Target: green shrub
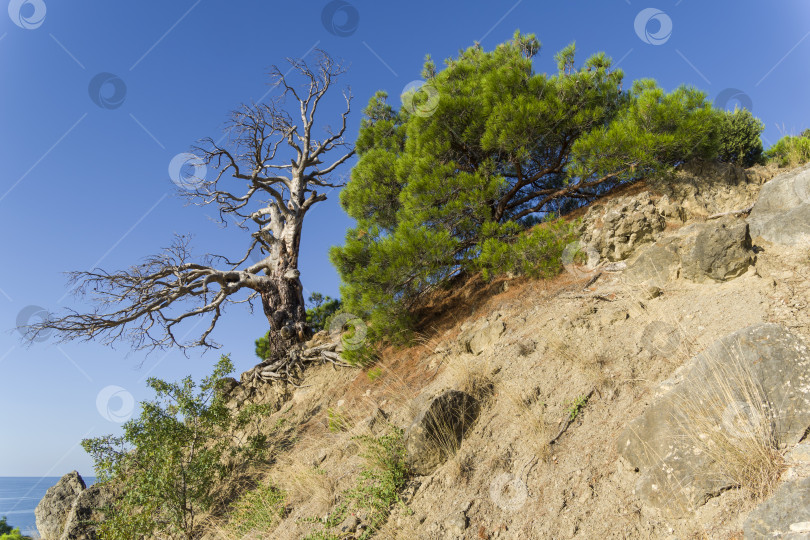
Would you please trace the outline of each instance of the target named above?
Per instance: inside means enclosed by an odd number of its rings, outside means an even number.
[[[766,152],[766,157],[770,162],[778,164],[779,167],[792,167],[806,163],[810,160],[810,138],[803,136],[784,136]]]
[[[30,537],[21,535],[19,528],[13,529],[7,522],[7,518],[3,516],[0,520],[0,540],[30,540]]]
[[[341,494],[341,502],[323,522],[324,529],[307,536],[305,540],[336,540],[344,537],[335,529],[348,515],[363,510],[367,517],[365,523],[367,527],[360,538],[368,540],[385,523],[393,505],[401,501],[399,494],[408,477],[403,431],[392,426],[388,432],[378,437],[368,436],[354,437],[363,447],[361,454],[365,462],[355,486]],[[310,519],[315,522],[320,520]]]
[[[287,495],[272,484],[264,484],[253,490],[246,493],[232,505],[232,509],[229,519],[228,529],[241,537],[253,532],[264,532],[279,524],[286,512],[285,502]]]
[[[732,112],[728,111],[721,111],[722,117],[719,134],[720,138],[720,146],[718,152],[718,158],[722,161],[736,164],[746,167],[762,162],[763,156],[763,146],[760,136],[764,128],[764,124],[746,109],[736,109]]]
[[[486,279],[509,272],[535,277],[551,277],[560,272],[563,267],[561,257],[566,245],[575,239],[576,226],[561,219],[551,219],[523,233],[518,224],[511,222],[497,228],[498,236],[491,236],[484,240],[476,265]],[[495,225],[491,224],[490,230],[496,230]],[[488,232],[485,227],[484,235]]]
[[[94,458],[97,478],[101,482],[110,482],[121,489],[122,496],[113,503],[99,529],[104,539],[119,540],[146,537],[177,538],[194,538],[199,531],[199,515],[212,507],[218,487],[237,472],[234,463],[260,458],[266,446],[266,437],[257,431],[256,417],[268,412],[266,406],[245,406],[236,416],[231,413],[219,388],[220,381],[234,370],[228,356],[222,355],[211,376],[204,378],[199,386],[188,376],[178,383],[169,383],[151,377],[147,383],[155,392],[155,400],[142,402],[140,416],[124,423],[122,436],[111,435],[82,441],[82,446]]]

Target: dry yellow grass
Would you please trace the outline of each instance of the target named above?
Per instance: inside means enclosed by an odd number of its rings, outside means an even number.
[[[785,468],[785,461],[780,451],[773,410],[762,388],[749,366],[743,363],[733,351],[729,351],[730,360],[722,361],[711,357],[695,378],[703,383],[690,386],[690,391],[682,393],[676,401],[676,420],[688,442],[714,462],[723,480],[744,490],[752,499],[761,500],[773,490]]]

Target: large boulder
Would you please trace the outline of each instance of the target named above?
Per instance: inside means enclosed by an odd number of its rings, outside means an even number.
[[[419,475],[428,475],[457,451],[464,436],[476,419],[480,410],[480,403],[472,395],[456,390],[448,390],[431,400],[427,406],[422,409],[405,433],[405,441],[408,465],[411,471]]]
[[[780,325],[763,323],[740,330],[717,341],[660,385],[652,403],[642,415],[630,422],[618,441],[618,452],[641,473],[636,486],[636,494],[648,504],[680,513],[690,512],[710,498],[733,484],[714,455],[704,450],[702,440],[711,445],[716,440],[736,448],[745,443],[745,438],[764,425],[781,449],[796,445],[810,425],[810,353],[802,340]]]
[[[78,472],[73,471],[60,479],[58,483],[47,491],[35,510],[36,524],[42,540],[97,540],[96,525],[104,519],[104,509],[112,503],[115,495],[107,484],[96,484],[88,488]]]
[[[774,492],[772,496],[757,507],[749,514],[744,523],[743,529],[746,540],[756,540],[770,538],[782,538],[794,540],[810,540],[810,477],[784,483]]]
[[[766,183],[762,188],[759,197],[753,207],[748,219],[751,230],[751,234],[754,238],[759,237],[771,242],[789,245],[810,244],[810,164],[780,175]]]
[[[696,282],[717,281],[726,281],[744,274],[756,260],[748,227],[744,221],[738,221],[729,219],[690,224],[646,248],[629,261],[624,277],[625,282],[633,285],[650,284],[660,287],[679,276]]]
[[[54,486],[47,490],[46,494],[35,509],[35,515],[37,528],[43,540],[56,540],[60,539],[73,509],[74,504],[79,496],[86,488],[86,484],[77,471],[72,471],[61,478]]]

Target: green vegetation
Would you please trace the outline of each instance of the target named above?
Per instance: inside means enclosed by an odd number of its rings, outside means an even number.
[[[361,511],[367,515],[364,522],[367,526],[360,538],[369,539],[384,524],[394,503],[401,502],[399,492],[404,486],[408,476],[403,431],[397,428],[390,427],[388,432],[378,437],[368,436],[355,437],[363,447],[361,454],[365,461],[355,486],[340,495],[341,501],[323,523],[324,529],[308,536],[306,540],[337,540],[344,537],[339,532],[334,530],[348,515]]]
[[[764,124],[746,109],[736,109],[732,112],[725,112],[720,133],[720,139],[719,158],[724,161],[738,164],[746,168],[763,161],[763,146],[760,136],[764,128]]]
[[[279,523],[286,513],[285,503],[286,497],[285,493],[277,488],[272,483],[264,484],[253,490],[244,494],[239,500],[232,505],[228,527],[229,531],[241,537],[255,532],[261,533],[270,530]]]
[[[541,47],[533,35],[515,34],[514,39],[488,52],[476,44],[448,61],[441,72],[429,57],[422,74],[426,82],[420,90],[403,94],[403,107],[395,111],[383,91],[370,98],[356,143],[358,159],[340,202],[357,225],[347,232],[344,246],[333,248],[330,255],[342,279],[341,293],[347,311],[368,320],[371,340],[406,338],[412,326],[411,312],[428,294],[461,273],[516,271],[542,277],[560,270],[559,253],[570,232],[563,223],[550,222],[526,235],[522,230],[551,214],[575,209],[619,184],[663,174],[689,159],[720,159],[721,134],[725,133],[726,159],[749,159],[753,154],[749,131],[757,126],[743,113],[726,114],[713,108],[703,92],[684,86],[667,93],[651,80],[640,80],[624,91],[623,75],[603,53],[595,54],[577,68],[573,43],[557,54],[558,73],[551,75],[534,73],[531,62]]]
[[[810,161],[810,130],[806,130],[799,136],[792,136],[788,135],[783,137],[774,145],[765,154],[770,162],[778,164],[779,167],[794,167],[806,163]]]
[[[215,366],[212,375],[203,379],[199,388],[189,376],[178,383],[169,383],[150,377],[148,384],[156,393],[155,400],[141,403],[141,416],[124,423],[122,436],[106,436],[82,441],[83,448],[94,457],[96,474],[100,482],[111,482],[120,489],[122,495],[110,508],[106,519],[100,526],[100,533],[105,539],[120,540],[153,536],[168,538],[192,538],[199,532],[199,515],[212,507],[216,488],[236,473],[238,466],[262,456],[267,438],[260,434],[254,421],[267,411],[265,406],[252,405],[242,408],[237,415],[232,415],[219,388],[221,380],[234,370],[229,357],[223,355]]]
[[[582,411],[587,404],[589,399],[589,395],[584,395],[575,399],[568,407],[569,419],[572,421],[576,419]]]
[[[306,311],[306,320],[313,332],[317,332],[328,328],[329,321],[333,314],[339,310],[342,304],[340,299],[333,299],[327,295],[327,297],[317,292],[313,292],[309,297],[308,301],[311,306]]]
[[[370,369],[369,369],[367,373],[368,380],[372,381],[372,382],[376,380],[381,376],[383,372],[381,368],[377,367],[374,368]]]
[[[306,321],[312,331],[317,332],[321,330],[328,329],[329,322],[335,313],[340,310],[342,303],[340,299],[335,299],[317,292],[313,292],[309,297],[308,302],[310,306],[306,311]],[[255,341],[255,352],[257,357],[263,361],[269,357],[271,352],[268,333]]]
[[[348,418],[341,412],[331,408],[327,409],[327,421],[329,430],[334,433],[339,432],[348,431],[351,429],[352,425]]]
[[[7,518],[3,516],[0,520],[0,540],[30,540],[30,537],[21,535],[19,528],[12,528],[7,522]]]
[[[480,253],[475,261],[475,267],[481,270],[484,279],[509,272],[534,277],[552,277],[562,269],[562,254],[566,246],[576,238],[576,225],[561,219],[555,219],[536,226],[524,234],[520,234],[520,225],[512,221],[500,227],[490,223],[485,226],[481,236],[485,238],[481,244]],[[495,237],[487,237],[486,228],[491,228],[502,235]]]

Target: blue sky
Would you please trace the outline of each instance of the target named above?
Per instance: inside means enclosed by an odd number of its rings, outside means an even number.
[[[205,136],[218,136],[229,111],[243,102],[260,99],[268,90],[267,68],[320,47],[351,65],[342,82],[350,86],[355,97],[350,136],[356,133],[362,107],[376,90],[385,89],[393,97],[419,76],[425,53],[440,61],[479,40],[487,50],[510,38],[516,28],[536,34],[544,46],[534,65],[539,73],[554,71],[553,53],[576,40],[580,62],[593,52],[606,51],[625,72],[627,81],[651,76],[669,90],[684,82],[705,90],[711,98],[734,95],[727,104],[747,103],[766,124],[766,145],[810,126],[810,4],[806,0],[754,1],[603,0],[472,2],[412,0],[406,3],[357,0],[343,4],[324,25],[325,1],[293,2],[188,0],[130,2],[11,0],[8,17],[0,9],[0,231],[0,319],[4,331],[0,335],[0,476],[58,476],[74,469],[91,476],[93,463],[77,444],[82,438],[118,432],[131,403],[150,397],[143,380],[150,375],[174,380],[190,373],[197,377],[207,373],[219,353],[131,353],[124,344],[114,349],[90,342],[22,344],[13,327],[37,308],[54,311],[70,306],[80,310],[87,305],[68,295],[63,272],[97,267],[112,270],[132,265],[170,243],[174,233],[192,233],[197,251],[236,255],[246,241],[232,228],[218,229],[210,210],[187,206],[177,197],[167,169],[171,159]],[[337,295],[339,279],[327,259],[328,246],[340,244],[350,222],[338,205],[337,191],[307,215],[300,267],[305,289]],[[265,318],[232,308],[214,335],[232,357],[239,373],[254,366],[253,340],[265,331]],[[99,73],[110,73],[118,86],[102,86],[102,97],[116,107],[100,108],[89,95],[90,83]],[[338,109],[330,106],[321,111],[322,121],[335,123]]]

